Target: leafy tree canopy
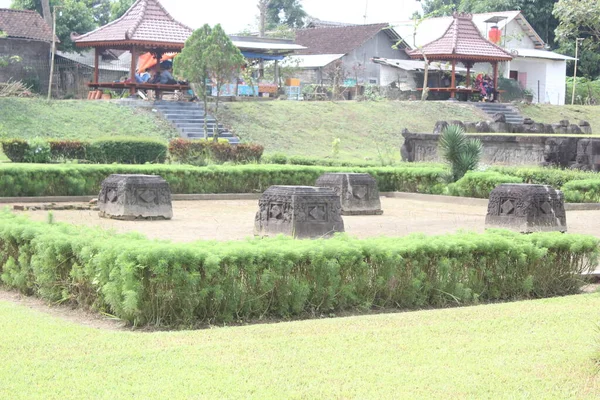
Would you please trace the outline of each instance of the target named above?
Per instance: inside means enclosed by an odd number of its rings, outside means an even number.
[[[301,4],[300,0],[270,0],[267,11],[267,29],[271,30],[276,28],[279,25],[286,25],[292,28],[302,28],[305,24],[305,20],[308,15]]]
[[[55,7],[59,7],[56,17],[56,26],[57,35],[61,42],[58,46],[59,49],[65,51],[75,51],[77,50],[70,38],[71,33],[76,33],[81,34],[89,32],[119,17],[133,4],[134,0],[50,0],[50,7],[53,12]],[[42,15],[42,0],[13,0],[10,8],[36,11]]]

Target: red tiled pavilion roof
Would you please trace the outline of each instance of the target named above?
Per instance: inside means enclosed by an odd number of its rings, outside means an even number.
[[[137,45],[149,48],[156,47],[174,49],[182,49],[185,42],[192,33],[192,29],[174,19],[164,8],[158,0],[137,0],[122,17],[89,33],[73,38],[77,47],[107,47],[116,48]]]
[[[425,45],[421,49],[407,50],[407,54],[412,58],[419,59],[423,59],[422,52],[426,55],[428,60],[446,61],[455,59],[459,61],[485,62],[494,61],[506,61],[513,60],[511,54],[503,49],[484,38],[472,20],[472,14],[460,14],[454,13],[454,19],[444,34],[440,38]]]

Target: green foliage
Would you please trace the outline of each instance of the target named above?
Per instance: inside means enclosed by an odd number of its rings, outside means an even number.
[[[281,153],[273,153],[273,154],[263,157],[263,162],[266,164],[287,164],[288,159],[286,155]]]
[[[184,164],[199,166],[206,165],[209,159],[217,163],[223,163],[230,162],[242,164],[249,163],[259,163],[264,149],[262,146],[254,144],[240,144],[232,146],[225,138],[218,143],[201,140],[174,139],[169,144],[169,154],[172,161]]]
[[[586,105],[596,105],[600,104],[600,79],[595,80],[591,80],[584,77],[576,77],[575,94],[575,104]],[[571,104],[574,80],[572,77],[568,77],[567,82],[566,97],[565,101],[567,104]]]
[[[597,53],[600,48],[600,3],[596,0],[558,0],[554,6],[554,17],[558,19],[559,23],[556,29],[556,34],[559,41],[563,44],[572,43],[578,38],[584,39],[581,45],[582,54],[589,53]]]
[[[596,203],[600,202],[600,179],[588,179],[584,180],[575,180],[567,182],[562,188],[565,197],[565,201],[575,203]]]
[[[480,160],[482,152],[482,145],[480,140],[467,138],[462,127],[455,125],[449,125],[441,134],[439,140],[439,147],[442,158],[451,165],[451,178],[454,183],[465,175],[467,171],[476,169]]]
[[[86,160],[86,154],[88,143],[83,141],[75,140],[49,140],[48,143],[50,147],[52,161],[61,162],[72,160]]]
[[[28,141],[28,147],[24,157],[24,162],[29,163],[49,163],[52,157],[51,153],[51,149],[49,144],[46,140],[39,138]]]
[[[299,28],[303,28],[305,24],[305,20],[308,16],[302,5],[300,0],[270,0],[268,5],[266,17],[267,17],[267,27],[269,31],[275,29],[279,26],[285,26],[296,29]]]
[[[11,161],[16,162],[24,162],[27,153],[29,149],[29,145],[26,140],[14,138],[15,139],[8,139],[2,140],[2,149],[4,153]]]
[[[110,18],[111,20],[115,20],[119,18],[132,6],[135,1],[136,0],[113,0],[111,6],[111,13]]]
[[[401,238],[381,238],[361,240],[340,236],[330,240],[297,240],[282,238],[228,242],[199,242],[188,244],[150,241],[137,234],[119,235],[85,227],[33,222],[6,212],[0,215],[0,277],[5,285],[54,302],[61,301],[102,310],[134,324],[177,327],[205,323],[228,322],[268,317],[289,317],[349,310],[392,307],[403,308],[441,307],[458,304],[464,305],[487,301],[542,297],[575,293],[582,284],[580,274],[595,269],[598,253],[598,239],[587,236],[552,233],[525,235],[503,231],[494,231],[483,234],[465,233],[432,237],[417,235]]]
[[[165,143],[151,139],[123,138],[112,138],[110,139],[93,141],[88,144],[86,157],[88,161],[95,163],[108,164],[112,163],[129,164],[164,163],[167,155],[167,146]]]
[[[198,167],[179,165],[101,165],[63,164],[45,165],[0,163],[0,197],[31,196],[93,195],[98,193],[102,181],[111,174],[142,174],[159,175],[169,182],[172,192],[178,194],[227,193],[253,193],[262,192],[272,185],[289,185],[312,186],[324,172],[360,172],[372,174],[377,179],[380,191],[397,191],[427,193],[442,193],[445,170],[440,167],[407,166],[391,168],[328,167],[281,165],[254,165]]]
[[[460,179],[456,182],[448,186],[448,193],[455,196],[481,198],[488,198],[492,190],[497,186],[504,183],[523,183],[522,178],[503,174],[493,171],[487,171],[483,172],[475,171],[469,171]]]

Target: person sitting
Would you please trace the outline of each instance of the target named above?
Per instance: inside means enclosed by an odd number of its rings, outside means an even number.
[[[161,72],[160,77],[160,84],[166,84],[171,85],[178,84],[178,83],[174,78],[172,74],[170,69],[165,69]]]
[[[151,76],[148,69],[147,69],[142,73],[140,74],[139,72],[135,74],[135,79],[137,83],[147,83],[151,78]]]
[[[152,71],[152,75],[148,83],[152,84],[156,84],[160,83],[161,75],[158,70],[159,69],[153,69]]]

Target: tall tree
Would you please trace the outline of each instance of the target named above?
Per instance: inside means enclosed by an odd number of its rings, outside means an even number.
[[[268,2],[267,17],[267,29],[275,29],[276,26],[281,25],[286,25],[292,28],[300,28],[304,27],[306,19],[308,15],[302,5],[300,0],[271,0]]]
[[[461,0],[424,0],[422,4],[423,15],[428,15],[432,17],[451,15],[453,11],[458,10]]]
[[[580,60],[579,70],[580,74],[592,78],[596,78],[600,77],[600,2],[597,0],[560,0],[555,4],[554,13],[559,22],[556,32],[556,36],[562,50],[574,56],[575,48],[575,41],[578,37],[582,39],[578,56]]]
[[[115,20],[119,18],[132,6],[135,1],[136,0],[115,0],[112,2],[111,9],[111,13],[110,17],[111,21]]]
[[[48,25],[52,27],[53,25],[51,13],[50,3],[49,0],[41,0],[42,15],[44,19],[47,24]]]
[[[196,94],[203,100],[204,106],[204,138],[208,139],[207,116],[208,102],[209,74],[208,59],[205,52],[209,45],[209,39],[213,29],[207,24],[193,32],[187,40],[183,49],[179,55],[174,58],[174,70],[175,74],[186,79],[199,89],[195,90]]]
[[[245,59],[238,48],[234,45],[229,37],[218,23],[212,30],[211,34],[208,39],[208,46],[205,50],[205,54],[207,70],[209,77],[216,88],[215,105],[215,110],[214,114],[216,130],[213,134],[213,141],[218,141],[219,134],[218,130],[219,108],[221,88],[226,84],[237,78]]]

